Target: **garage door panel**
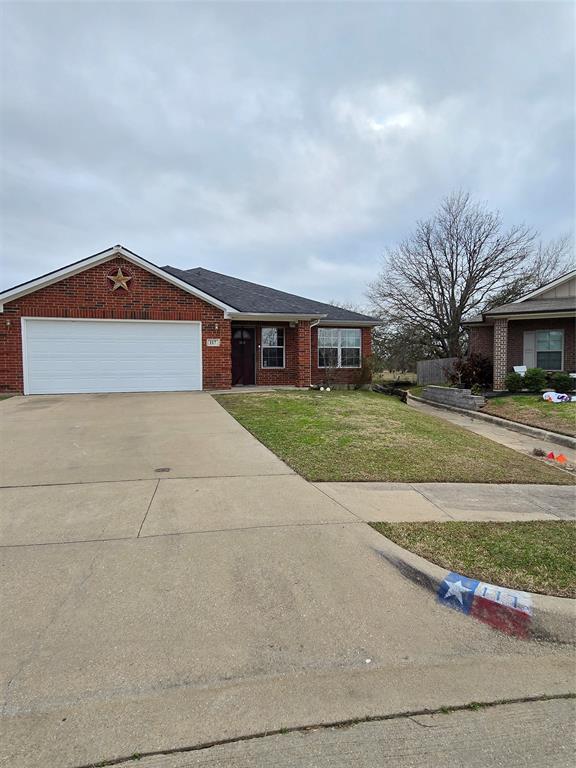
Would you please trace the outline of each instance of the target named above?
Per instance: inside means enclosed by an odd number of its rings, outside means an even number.
[[[26,319],[23,324],[24,342],[24,362],[27,383],[26,390],[28,394],[53,394],[60,393],[194,390],[202,388],[201,359],[201,323],[176,323],[164,322],[36,320]]]

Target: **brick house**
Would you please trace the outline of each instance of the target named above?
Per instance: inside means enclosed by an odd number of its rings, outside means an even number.
[[[469,330],[469,352],[485,354],[492,360],[494,369],[493,390],[505,390],[504,378],[516,366],[536,367],[551,371],[576,372],[576,269],[568,273],[511,303],[497,307],[471,319],[464,324]]]
[[[328,373],[333,383],[354,383],[364,357],[371,355],[371,332],[377,321],[371,317],[200,268],[188,270],[157,266],[123,247],[119,245],[0,293],[0,392],[31,394],[222,389],[237,385],[292,385],[304,387],[325,381]]]

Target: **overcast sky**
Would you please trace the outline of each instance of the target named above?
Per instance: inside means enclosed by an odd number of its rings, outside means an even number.
[[[447,192],[462,187],[503,212],[506,222],[530,224],[551,238],[574,228],[574,5],[569,2],[319,3],[18,2],[2,4],[2,269],[2,289],[119,243],[159,265],[202,266],[320,299],[362,303],[366,282],[375,276],[382,253],[409,232],[415,221],[430,214]]]

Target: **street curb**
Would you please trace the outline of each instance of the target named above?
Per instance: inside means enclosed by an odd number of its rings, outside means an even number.
[[[542,640],[563,644],[576,645],[576,599],[565,598],[534,593],[525,593],[531,598],[533,609],[529,625],[529,639]],[[403,576],[437,596],[442,585],[450,574],[449,571],[405,549],[378,533],[382,541],[376,550],[379,556],[398,569]],[[519,613],[516,609],[499,606],[500,613],[508,611],[511,619]]]
[[[408,398],[417,402],[437,408],[440,410],[448,410],[475,419],[496,425],[534,438],[553,443],[576,450],[576,440],[568,436],[523,424],[489,414],[464,409],[453,406],[438,403],[415,396],[409,393]]]

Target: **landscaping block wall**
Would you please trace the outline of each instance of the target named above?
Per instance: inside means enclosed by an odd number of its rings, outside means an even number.
[[[426,386],[422,393],[422,399],[437,403],[470,410],[477,410],[485,404],[485,397],[472,395],[470,389],[463,389],[435,386]]]

